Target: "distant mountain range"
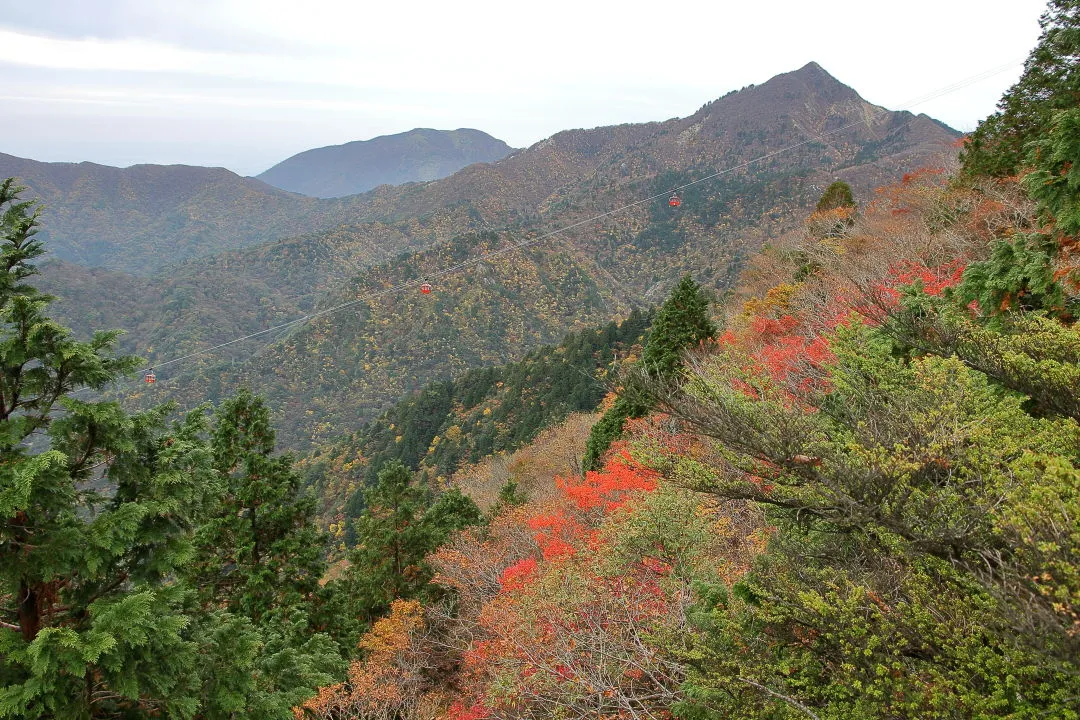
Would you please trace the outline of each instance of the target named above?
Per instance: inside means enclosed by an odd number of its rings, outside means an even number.
[[[282,189],[318,198],[332,198],[358,194],[384,184],[398,185],[411,182],[441,179],[473,163],[496,161],[512,153],[513,149],[504,142],[478,130],[462,129],[448,131],[428,129],[415,129],[408,132],[313,149],[294,155],[257,176],[259,180]]]
[[[476,130],[416,130],[405,133],[301,153],[262,174],[262,179],[242,177],[226,169],[179,165],[141,165],[119,168],[91,163],[45,163],[0,153],[0,177],[18,177],[29,187],[29,195],[45,202],[42,236],[56,258],[90,267],[101,267],[145,276],[179,262],[311,232],[324,231],[361,220],[366,204],[361,198],[324,199],[361,192],[374,186],[440,178],[472,163],[500,159],[513,150],[504,143]],[[311,189],[319,182],[342,189],[351,183],[358,189],[324,192]]]
[[[165,265],[196,257],[335,226],[349,220],[351,213],[347,203],[314,199],[280,190],[256,179],[242,177],[226,169],[189,166],[136,165],[124,169],[92,163],[43,163],[0,153],[0,177],[18,177],[29,189],[27,196],[43,200],[42,236],[54,256],[90,267],[103,267],[147,276]]]
[[[840,177],[852,185],[860,202],[870,198],[872,189],[918,167],[951,162],[958,133],[929,117],[875,107],[813,63],[709,103],[688,118],[563,132],[493,163],[471,165],[442,180],[377,189],[341,200],[291,199],[347,209],[347,223],[320,229],[318,214],[305,234],[201,257],[192,256],[178,235],[176,253],[190,259],[158,269],[146,279],[58,262],[47,266],[41,286],[60,297],[63,319],[79,330],[118,327],[128,330],[123,347],[158,363],[425,277],[435,278],[435,294],[394,293],[163,369],[153,395],[191,405],[219,397],[243,383],[271,398],[283,442],[300,449],[353,430],[408,391],[440,377],[457,376],[471,368],[514,361],[538,345],[558,341],[567,331],[594,327],[627,314],[632,307],[659,302],[679,276],[687,272],[718,292],[730,286],[748,254],[802,221],[828,183]],[[442,277],[441,270],[498,250],[497,258]],[[525,249],[506,252],[515,244],[549,235],[559,228],[570,228]],[[679,186],[683,206],[670,209],[666,197]],[[224,218],[227,202],[204,201]],[[123,254],[128,246],[120,239],[110,257]],[[282,209],[282,225],[295,221]]]

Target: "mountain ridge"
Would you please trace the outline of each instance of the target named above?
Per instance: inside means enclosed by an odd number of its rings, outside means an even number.
[[[446,276],[436,281],[435,306],[423,312],[405,292],[377,305],[361,304],[363,319],[347,312],[296,328],[278,342],[231,346],[223,364],[204,362],[161,375],[164,383],[193,384],[180,394],[187,403],[246,383],[276,402],[282,438],[294,448],[354,428],[401,394],[435,378],[455,375],[479,364],[512,362],[540,343],[555,341],[569,330],[610,321],[636,305],[658,302],[676,279],[687,272],[718,292],[730,287],[745,258],[767,240],[796,226],[820,196],[820,188],[838,178],[850,183],[861,200],[874,188],[927,164],[949,163],[957,133],[927,119],[873,107],[815,64],[711,102],[687,118],[561,132],[495,163],[472,165],[440,181],[377,189],[351,199],[358,223],[168,268],[147,294],[132,293],[129,303],[144,315],[128,342],[152,363],[195,351],[426,276],[467,259],[466,248],[504,248],[545,237],[546,242],[469,268],[506,288]],[[683,207],[668,208],[667,195],[682,186]],[[64,296],[63,281],[45,279],[49,292]],[[64,306],[78,327],[82,304]],[[319,400],[299,413],[302,404],[318,396]],[[533,311],[522,326],[522,308]],[[114,284],[101,292],[125,292]],[[473,233],[495,232],[479,241]],[[358,372],[357,362],[375,369]]]
[[[352,213],[346,203],[313,199],[278,189],[254,178],[245,178],[227,169],[185,165],[161,165],[143,164],[122,168],[92,163],[46,163],[0,153],[0,177],[15,177],[30,190],[25,197],[40,199],[46,208],[41,218],[41,235],[58,258],[90,267],[101,267],[147,275],[163,265],[214,252],[248,246],[316,229],[329,228],[347,221]]]

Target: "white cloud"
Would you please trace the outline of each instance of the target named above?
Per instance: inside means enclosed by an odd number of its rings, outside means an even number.
[[[816,61],[872,102],[891,108],[949,83],[1024,56],[1035,42],[1043,0],[1012,0],[989,11],[982,0],[908,0],[903,6],[840,0],[827,3],[765,0],[753,4],[692,0],[664,3],[549,1],[532,5],[489,1],[374,3],[315,0],[191,0],[182,4],[157,0],[99,0],[124,27],[104,37],[98,20],[80,35],[78,18],[70,18],[53,34],[45,21],[18,29],[0,24],[0,111],[50,119],[35,136],[4,151],[28,155],[54,143],[69,152],[83,133],[87,149],[104,145],[79,117],[110,116],[116,144],[127,134],[161,132],[163,144],[174,140],[175,127],[154,119],[175,116],[197,119],[204,141],[191,140],[193,156],[222,141],[232,123],[281,132],[262,150],[252,147],[249,167],[271,164],[282,145],[304,150],[332,137],[339,142],[417,127],[479,127],[520,147],[564,128],[662,119],[687,113],[728,91]],[[966,130],[988,113],[1001,93],[1019,74],[1018,68],[915,108]]]
[[[257,63],[260,59],[226,54],[196,51],[143,40],[61,39],[0,29],[0,62],[56,69],[87,71],[115,70],[145,73],[168,72],[218,73],[227,67]]]

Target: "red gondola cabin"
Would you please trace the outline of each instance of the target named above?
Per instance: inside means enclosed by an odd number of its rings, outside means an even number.
[[[422,294],[430,294],[432,291],[432,284],[425,282],[420,286],[420,290]]]
[[[152,369],[145,374],[145,380],[146,384],[152,384],[156,382],[156,374]]]
[[[669,199],[668,203],[670,207],[679,207],[681,204],[681,200],[677,194],[673,193]]]

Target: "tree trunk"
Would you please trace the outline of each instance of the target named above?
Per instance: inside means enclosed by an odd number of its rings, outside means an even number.
[[[40,630],[41,616],[40,618],[39,596],[36,586],[30,586],[24,578],[20,581],[18,615],[20,627],[24,641],[28,643],[33,641]]]

